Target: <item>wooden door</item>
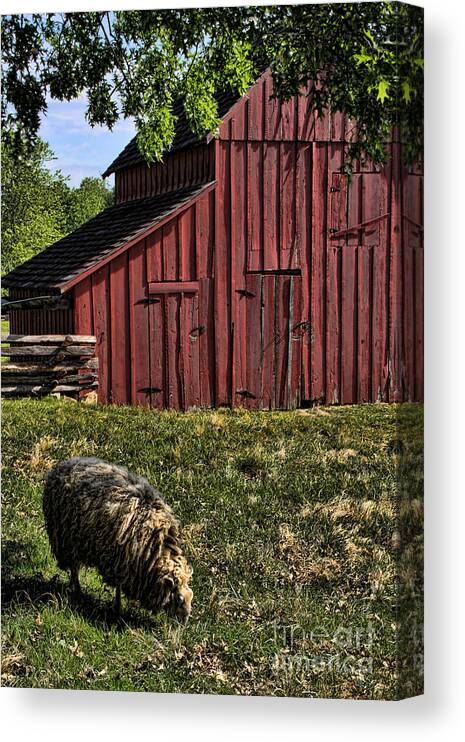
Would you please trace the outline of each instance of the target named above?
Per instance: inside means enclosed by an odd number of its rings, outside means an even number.
[[[212,353],[211,292],[210,279],[200,281],[186,282],[158,282],[149,284],[151,352],[150,365],[151,393],[152,407],[186,410],[213,405]]]
[[[245,274],[243,281],[244,285],[235,289],[233,301],[233,356],[232,379],[233,405],[256,409],[291,409],[300,405],[302,377],[302,341],[308,324],[302,317],[302,283],[300,275],[278,274]]]

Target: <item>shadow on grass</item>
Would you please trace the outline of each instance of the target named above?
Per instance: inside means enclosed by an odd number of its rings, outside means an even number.
[[[70,588],[68,582],[62,580],[58,574],[49,579],[38,573],[31,575],[14,575],[16,569],[12,568],[16,561],[15,557],[25,553],[28,549],[28,545],[20,542],[10,541],[3,544],[2,553],[2,613],[13,612],[16,605],[28,605],[37,609],[43,605],[55,605],[58,611],[66,607],[82,616],[90,623],[99,628],[114,628],[121,631],[128,627],[133,628],[145,628],[151,630],[155,629],[155,618],[129,607],[125,609],[118,615],[115,611],[112,604],[106,604],[96,596],[84,590],[80,595],[76,595]],[[21,561],[21,566],[24,570],[25,563]]]

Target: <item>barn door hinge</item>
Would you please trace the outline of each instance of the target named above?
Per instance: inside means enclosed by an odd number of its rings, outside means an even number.
[[[160,388],[156,387],[142,387],[144,388],[140,388],[136,391],[143,393],[154,393],[164,391]]]
[[[201,335],[205,330],[205,326],[203,325],[199,325],[191,330],[190,335],[191,337],[194,333],[198,333],[198,335]]]
[[[339,187],[335,186],[331,186],[329,190],[330,190],[331,193],[339,192],[342,190]]]
[[[242,296],[251,297],[255,297],[255,294],[252,292],[246,289],[236,289],[236,293],[238,293]]]
[[[151,297],[147,298],[143,298],[135,302],[136,305],[150,305],[158,303],[160,303],[161,300],[158,298],[154,298]]]
[[[251,399],[256,399],[256,397],[257,396],[245,389],[238,389],[237,391],[236,389],[236,394],[244,398]]]
[[[292,339],[299,339],[307,332],[311,331],[310,320],[303,320],[292,327]]]

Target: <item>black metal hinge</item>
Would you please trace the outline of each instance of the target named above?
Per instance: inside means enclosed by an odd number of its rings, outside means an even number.
[[[144,388],[140,388],[136,391],[143,393],[154,393],[164,391],[160,388],[156,387],[142,387]]]
[[[238,389],[237,391],[236,389],[236,394],[245,398],[252,399],[256,399],[256,396],[247,390],[245,389]]]
[[[160,303],[161,300],[158,298],[144,298],[135,302],[135,304],[140,305],[150,305]]]
[[[253,297],[255,297],[255,294],[252,292],[246,289],[236,289],[236,293],[238,293],[242,296]]]
[[[341,189],[335,186],[331,186],[329,190],[330,190],[331,193],[340,192],[341,190]]]

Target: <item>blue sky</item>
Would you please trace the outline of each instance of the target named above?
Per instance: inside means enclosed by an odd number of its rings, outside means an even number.
[[[51,169],[60,169],[64,175],[69,175],[71,186],[78,186],[82,179],[87,176],[99,177],[106,168],[135,134],[134,126],[131,120],[120,120],[111,132],[105,127],[90,127],[85,118],[86,102],[84,96],[69,102],[49,100],[47,114],[43,117],[40,132],[40,137],[49,144],[57,159],[48,164]],[[109,177],[108,182],[112,182]]]

